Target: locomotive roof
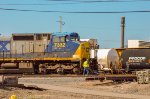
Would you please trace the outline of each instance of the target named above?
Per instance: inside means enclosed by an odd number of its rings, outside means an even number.
[[[0,41],[10,41],[11,37],[9,36],[1,36],[0,39]]]
[[[76,34],[74,35],[78,35],[78,33],[74,32],[55,32],[51,34],[53,35],[62,36]]]
[[[11,35],[29,35],[42,34],[53,34],[51,33],[14,33]]]

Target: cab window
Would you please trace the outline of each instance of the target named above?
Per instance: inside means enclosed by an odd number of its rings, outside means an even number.
[[[72,35],[71,40],[74,41],[79,41],[79,38],[77,37],[73,37]]]
[[[60,36],[54,36],[53,41],[54,42],[65,42],[65,37],[63,36],[58,37]]]

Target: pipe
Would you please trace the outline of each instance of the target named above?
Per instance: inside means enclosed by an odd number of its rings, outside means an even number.
[[[125,17],[121,17],[121,48],[124,48],[124,33],[125,29],[124,31],[125,25]]]

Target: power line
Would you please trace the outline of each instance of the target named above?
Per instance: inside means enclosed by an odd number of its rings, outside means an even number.
[[[69,2],[67,1],[72,2],[81,2],[86,3],[87,2],[91,3],[89,2],[123,2],[127,1],[128,2],[130,0],[47,0],[45,1],[49,1],[62,2]]]
[[[150,11],[150,10],[144,10],[130,11],[89,11],[91,12],[85,11],[61,11],[47,10],[48,11],[44,10],[29,10],[15,9],[1,8],[0,9],[1,10],[14,11],[27,12],[37,12],[50,13],[69,13],[82,14],[113,14],[126,13],[149,13]]]
[[[36,6],[46,6],[51,5],[66,4],[75,4],[90,3],[99,3],[106,2],[104,3],[118,2],[146,2],[150,1],[150,0],[44,0],[47,1],[51,2],[52,1],[56,3],[51,4],[7,4],[9,3],[5,4],[0,4],[0,5],[4,5],[19,6],[23,6],[24,5],[24,6],[28,5],[31,6],[29,5]],[[70,2],[72,3],[69,3]]]
[[[52,1],[56,3],[52,4],[0,4],[1,5],[13,5],[17,6],[22,5],[20,6],[25,5],[32,5],[36,6],[39,5],[43,6],[52,5],[63,4],[74,4],[87,3],[101,2],[121,2],[123,1],[115,0],[106,0],[108,1],[101,0],[97,1],[99,0],[94,1],[90,1],[78,0],[44,0],[47,1]],[[71,2],[73,3],[68,3]],[[61,2],[61,3],[60,4],[60,2]],[[65,2],[66,3],[64,3],[64,2]]]
[[[53,5],[66,4],[79,4],[77,3],[59,3],[47,4],[21,4],[17,3],[19,4],[0,4],[0,5],[4,5],[17,6],[31,6],[29,5],[34,6],[46,6]]]
[[[132,2],[145,1],[150,1],[150,0],[45,0],[47,1],[51,1],[55,2],[53,1],[58,2],[69,2],[67,1],[72,2]]]
[[[150,1],[150,0],[45,0],[47,1],[51,1],[55,2],[53,1],[58,2],[69,2],[67,1],[72,2],[86,3],[96,3],[101,2],[99,3],[104,2],[141,2]]]
[[[29,12],[57,12],[64,13],[61,11],[44,11],[32,10],[28,10],[16,9],[3,8],[0,8],[0,10],[5,10],[12,11],[16,11]]]

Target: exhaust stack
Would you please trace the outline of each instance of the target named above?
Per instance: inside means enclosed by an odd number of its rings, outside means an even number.
[[[125,17],[121,17],[121,48],[124,48],[124,33],[125,29],[124,31],[125,25]]]

